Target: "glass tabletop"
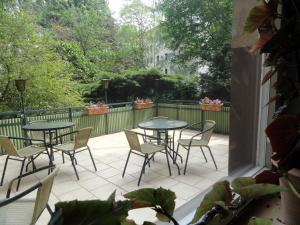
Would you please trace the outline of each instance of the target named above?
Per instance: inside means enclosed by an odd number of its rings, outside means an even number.
[[[24,125],[22,128],[25,130],[37,131],[52,130],[62,129],[71,127],[75,125],[73,122],[38,122],[40,123],[35,123]]]
[[[140,122],[138,125],[139,128],[149,130],[172,130],[184,128],[189,124],[185,121],[168,119],[154,119],[148,121]]]

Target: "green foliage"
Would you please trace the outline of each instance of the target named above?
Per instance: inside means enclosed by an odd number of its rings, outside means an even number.
[[[166,40],[167,46],[178,53],[174,62],[184,65],[192,62],[195,69],[198,67],[203,68],[207,68],[207,71],[201,73],[201,81],[202,97],[207,96],[214,98],[220,98],[228,101],[230,97],[231,55],[230,45],[231,41],[232,1],[228,0],[189,0],[185,1],[167,0],[163,0],[159,7],[163,15],[163,19],[160,24],[163,35],[163,40]]]
[[[200,205],[197,209],[193,219],[191,223],[197,223],[204,214],[211,209],[216,205],[216,202],[223,202],[227,204],[228,200],[228,196],[231,196],[231,192],[229,186],[229,182],[227,181],[221,181],[214,184],[212,190],[206,194],[203,200]]]
[[[272,225],[272,221],[273,222],[271,219],[265,218],[252,217],[249,221],[248,225]]]
[[[176,197],[174,192],[161,188],[156,189],[150,188],[144,188],[125,194],[124,196],[134,201],[133,206],[133,208],[137,208],[152,207],[157,211],[157,218],[162,221],[170,221],[170,218],[165,215],[170,215],[174,215],[173,214],[175,207],[175,199]]]
[[[75,105],[81,102],[79,94],[74,88],[74,84],[71,80],[71,67],[69,63],[61,59],[59,55],[53,50],[55,42],[47,33],[39,34],[38,28],[35,24],[32,17],[23,12],[13,14],[0,9],[0,46],[1,50],[0,55],[0,94],[1,102],[0,109],[9,110],[16,110],[20,108],[19,103],[19,96],[14,85],[14,80],[20,77],[27,79],[26,92],[26,101],[27,107],[32,108],[59,107],[69,105]]]
[[[155,69],[141,69],[139,70],[130,70],[124,71],[124,74],[109,73],[103,72],[98,74],[96,79],[98,82],[93,81],[93,83],[82,85],[82,93],[85,93],[85,97],[94,101],[104,96],[104,92],[100,80],[104,78],[108,78],[111,80],[108,94],[111,101],[129,101],[134,100],[136,97],[147,98],[145,97],[167,99],[199,99],[198,78],[194,76],[183,77],[178,75],[170,75],[166,76],[157,70]]]
[[[99,200],[77,201],[77,200],[69,202],[60,202],[55,205],[56,209],[62,209],[62,215],[59,220],[54,224],[60,224],[63,222],[64,225],[78,225],[83,224],[96,225],[100,224],[111,225],[122,225],[127,224],[124,222],[132,205],[132,201],[127,200],[123,201],[115,201],[115,191],[109,198],[108,200],[104,201]]]

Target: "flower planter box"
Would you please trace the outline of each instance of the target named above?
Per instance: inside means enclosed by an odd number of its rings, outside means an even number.
[[[149,102],[145,103],[135,103],[134,105],[135,109],[139,110],[140,109],[146,109],[154,107],[153,106],[153,102]]]
[[[106,106],[104,107],[86,107],[85,110],[84,109],[86,115],[99,115],[104,114],[109,112],[109,108]]]
[[[210,111],[221,111],[222,107],[222,105],[216,104],[200,104],[200,108],[201,110]]]

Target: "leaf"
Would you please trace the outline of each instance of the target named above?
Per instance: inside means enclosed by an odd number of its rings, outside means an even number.
[[[191,223],[195,223],[199,221],[204,214],[215,206],[215,203],[219,201],[222,201],[226,204],[224,205],[228,205],[228,200],[229,202],[228,196],[230,195],[231,197],[231,193],[228,181],[221,181],[214,184],[211,191],[206,194],[203,200],[200,205],[197,209],[193,219],[191,222]]]
[[[251,185],[239,188],[234,189],[234,191],[240,195],[243,199],[247,199],[248,200],[253,199],[270,194],[272,194],[280,192],[287,191],[287,189],[283,187],[277,185],[269,184],[253,184]]]
[[[151,222],[145,221],[144,221],[143,225],[157,225]]]
[[[115,202],[115,200],[116,190],[108,197],[107,201],[110,202]]]
[[[239,177],[235,179],[231,182],[231,187],[232,185],[233,189],[241,188],[247,186],[252,185],[256,183],[256,180],[254,178],[250,177]]]
[[[137,225],[134,220],[131,220],[127,219],[123,221],[122,221],[121,225]]]
[[[264,218],[252,217],[249,221],[248,225],[272,225],[272,220],[270,219]]]
[[[270,31],[265,34],[261,36],[260,36],[259,40],[256,41],[252,46],[250,50],[250,52],[255,52],[263,48],[267,42],[268,43],[271,40],[274,34],[274,32],[272,31]]]
[[[126,193],[124,196],[125,197],[129,199],[134,200],[133,207],[134,209],[137,208],[151,207],[155,206],[154,201],[155,203],[155,197],[154,195],[155,189],[151,188],[143,188],[138,190]]]
[[[64,202],[60,202],[55,205],[56,211],[62,208],[62,219],[64,225],[80,225],[84,224],[95,225],[101,224],[110,225],[121,225],[124,221],[128,215],[128,211],[129,211],[132,205],[132,201],[119,201],[115,202],[107,201],[96,200],[80,201],[74,200],[76,201]]]
[[[254,32],[257,29],[268,19],[273,15],[271,9],[265,1],[260,1],[260,4],[252,8],[246,20],[244,28],[244,31],[250,33]]]
[[[159,206],[170,215],[173,215],[175,207],[175,199],[176,197],[174,192],[161,188],[156,189],[150,188],[145,188],[130,192],[124,195],[125,197],[134,200],[133,207],[134,208],[155,207]],[[167,217],[160,213],[155,214],[159,220],[164,221],[170,221]]]

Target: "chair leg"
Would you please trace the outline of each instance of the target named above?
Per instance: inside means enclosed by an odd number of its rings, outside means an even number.
[[[21,176],[23,172],[24,167],[26,159],[25,157],[22,161],[22,166],[21,167],[19,176]],[[17,192],[18,190],[20,185],[21,179],[20,177],[18,180],[18,181],[16,189]]]
[[[9,158],[9,156],[6,157],[6,158],[4,167],[1,180],[0,186],[4,185],[3,184],[5,174],[8,162]]]
[[[64,152],[62,150],[61,154],[62,152],[62,159],[63,163],[65,163]]]
[[[69,156],[72,163],[72,165],[74,169],[77,179],[78,181],[79,179],[79,177],[76,169],[75,162],[74,164],[75,158],[73,154],[73,157],[71,153],[68,153]]]
[[[170,177],[172,175],[171,172],[170,164],[168,155],[168,151],[167,153],[168,150],[165,150],[165,152],[167,160],[168,168]]]
[[[174,160],[176,163],[177,157],[178,155],[180,157],[181,163],[183,163],[183,159],[181,155],[179,155],[178,151],[179,153],[179,142],[177,145],[177,149],[175,155],[175,160]],[[175,144],[174,143],[174,145],[175,145]]]
[[[131,153],[131,149],[128,154],[126,162],[124,168],[122,175],[123,178],[127,167],[127,166]]]
[[[202,146],[200,146],[201,151],[203,155],[206,162],[208,162],[208,161],[204,152],[202,148]]]
[[[204,146],[208,148],[210,154],[216,169],[217,171],[218,169],[218,167],[217,166],[214,158],[210,148],[209,146]]]
[[[186,173],[187,165],[190,151],[190,146],[187,150],[187,154],[186,159],[184,170],[184,176]]]
[[[34,157],[32,155],[31,159],[32,165],[32,169],[35,170],[36,170],[36,166],[34,162]]]
[[[138,186],[139,186],[141,181],[142,175],[145,171],[146,162],[147,162],[148,155],[147,154],[144,156],[144,160],[142,168],[138,182]]]
[[[97,169],[92,155],[90,149],[88,145],[87,148],[89,152],[91,158],[95,171],[97,171]]]

